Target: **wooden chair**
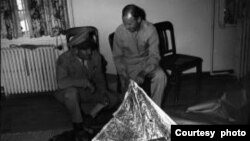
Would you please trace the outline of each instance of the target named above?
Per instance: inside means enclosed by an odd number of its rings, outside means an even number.
[[[117,86],[116,91],[120,93],[121,93],[121,85],[119,76],[118,73],[116,78],[117,78],[116,82],[117,80]],[[109,42],[112,52],[113,50],[113,42],[114,36],[114,32],[110,34],[108,40],[109,38]]]
[[[201,85],[202,62],[202,58],[194,56],[182,54],[180,54],[176,52],[176,48],[174,30],[172,23],[168,21],[165,21],[157,23],[154,24],[157,30],[159,37],[159,49],[161,57],[160,65],[164,70],[165,71],[169,70],[171,71],[170,78],[169,77],[170,82],[167,83],[169,83],[175,86],[176,86],[175,93],[175,101],[179,100],[179,96],[181,85],[181,76],[183,72],[187,70],[192,68],[196,68],[196,96],[200,93]]]

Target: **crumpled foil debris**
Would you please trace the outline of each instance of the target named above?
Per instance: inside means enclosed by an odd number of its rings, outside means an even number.
[[[156,105],[144,91],[132,80],[131,80],[126,94],[122,103],[116,112],[114,112],[113,117],[91,141],[142,141],[157,140],[170,141],[171,139],[170,134],[171,136],[171,126],[176,124],[160,107]]]

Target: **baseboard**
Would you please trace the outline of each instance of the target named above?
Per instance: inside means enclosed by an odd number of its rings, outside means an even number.
[[[56,91],[49,91],[47,92],[37,92],[23,93],[13,94],[9,94],[5,96],[4,101],[9,99],[16,98],[21,98],[34,97],[34,96],[38,97],[49,96],[53,96],[55,92]]]
[[[203,78],[210,77],[214,77],[212,76],[217,77],[223,76],[221,77],[225,76],[229,76],[232,77],[233,75],[236,79],[236,75],[235,77],[233,71],[234,70],[225,70],[221,71],[218,71],[216,74],[214,71],[213,75],[211,72],[207,71],[202,72],[201,74]],[[191,73],[186,73],[182,74],[182,77],[185,78],[191,78],[195,77],[196,73],[197,72],[189,72]],[[226,72],[228,73],[225,73]]]
[[[213,74],[233,74],[234,72],[234,70],[230,69],[226,70],[214,70],[209,73]]]

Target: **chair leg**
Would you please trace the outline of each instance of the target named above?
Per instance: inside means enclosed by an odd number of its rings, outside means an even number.
[[[200,62],[198,66],[197,64],[197,69],[196,67],[197,71],[196,69],[197,73],[196,71],[197,75],[196,78],[197,76],[196,81],[196,88],[197,86],[196,91],[196,97],[199,97],[200,95],[201,89],[201,85],[202,81],[201,83],[202,77],[201,79],[202,75],[202,65]]]
[[[181,81],[181,73],[177,72],[179,73],[175,73],[175,78],[176,84],[174,94],[175,94],[174,99],[174,103],[177,103],[179,100],[180,95]]]

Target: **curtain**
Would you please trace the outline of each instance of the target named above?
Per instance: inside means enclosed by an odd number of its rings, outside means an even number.
[[[57,29],[64,30],[68,28],[69,28],[69,21],[67,8],[67,4],[66,0],[22,0],[24,4],[26,16],[27,21],[29,29],[30,37],[37,37],[46,36],[50,35],[53,36],[53,29]],[[22,36],[21,31],[20,21],[19,16],[17,12],[17,7],[16,0],[2,0],[4,1],[2,6],[1,7],[1,33],[2,37],[0,38],[9,38],[7,39],[17,38]]]
[[[16,37],[21,36],[21,29],[19,17],[17,11],[17,5],[15,0],[1,0],[1,38],[9,38],[7,39],[18,38]]]
[[[69,24],[66,0],[27,0],[28,8],[28,9],[30,13],[30,20],[32,32],[30,33],[31,37],[39,37],[45,35],[52,35],[53,33],[53,28],[59,28],[63,30],[67,29],[69,26]]]
[[[239,31],[240,43],[239,47],[237,51],[238,55],[237,64],[237,71],[236,69],[237,77],[240,79],[244,78],[246,76],[250,73],[250,33],[250,1],[248,0],[240,0],[238,4],[239,13],[238,11]]]

